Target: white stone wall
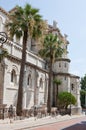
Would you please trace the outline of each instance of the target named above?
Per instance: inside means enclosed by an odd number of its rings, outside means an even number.
[[[55,77],[57,79],[61,81],[61,83],[58,88],[59,93],[60,92],[64,91],[68,91],[69,93],[70,89],[70,77],[68,76],[63,75],[59,75]]]
[[[27,65],[25,69],[24,84],[24,88],[23,103],[23,108],[28,109],[32,106],[34,105],[34,97],[35,99],[34,95],[36,94],[36,98],[37,98],[38,101],[37,102],[36,101],[37,105],[41,105],[40,104],[45,102],[44,97],[44,95],[47,95],[45,90],[45,78],[46,80],[45,76],[47,76],[44,74],[47,74],[40,71],[36,71],[38,72],[39,79],[38,77],[37,86],[35,81],[36,79],[35,68],[33,68]],[[3,103],[8,105],[9,106],[11,104],[16,105],[17,101],[17,96],[18,86],[19,78],[20,64],[15,61],[5,58],[5,67],[6,65],[5,69],[4,82],[4,89],[3,94],[4,92],[3,99]],[[12,81],[11,83],[11,75],[12,69],[14,69],[16,73],[17,77],[17,80],[15,85]],[[28,75],[31,75],[31,82],[29,86],[27,84]],[[44,86],[40,87],[40,80],[42,77],[43,85]],[[36,93],[35,92],[35,86],[36,88]]]
[[[70,84],[71,92],[75,97],[77,101],[76,106],[77,107],[81,107],[80,98],[80,80],[79,79],[75,77],[71,77],[71,78]],[[72,89],[71,83],[72,85],[73,83],[74,88]]]
[[[69,62],[67,61],[62,60],[60,61],[55,62],[53,67],[53,71],[59,73],[60,72],[65,73],[69,73]]]
[[[36,104],[37,105],[39,105],[43,103],[47,103],[48,83],[48,76],[47,72],[45,72],[41,69],[45,69],[45,61],[37,56],[38,55],[33,54],[30,49],[31,47],[31,42],[29,38],[27,44],[26,59],[27,65],[25,66],[24,85],[23,103],[23,107],[24,109],[28,109],[32,106]],[[3,98],[3,104],[7,104],[8,106],[11,104],[16,105],[17,98],[18,86],[20,70],[20,62],[16,58],[21,59],[22,49],[22,38],[18,41],[14,35],[13,40],[14,41],[10,41],[8,40],[3,46],[5,49],[6,47],[8,51],[11,56],[15,58],[16,59],[6,58],[4,59],[5,67],[4,73]],[[77,101],[76,106],[78,107],[82,106],[80,104],[80,88],[79,84],[80,84],[78,79],[72,76],[70,76],[69,71],[69,59],[67,59],[68,55],[67,54],[69,53],[65,53],[62,55],[62,59],[64,60],[57,60],[53,66],[53,71],[57,73],[60,73],[56,78],[61,80],[63,84],[59,85],[59,92],[64,91],[66,91],[71,92],[76,97]],[[0,11],[0,31],[6,31],[6,27],[5,29],[3,22],[4,24],[8,18],[8,16]],[[11,75],[12,69],[14,69],[16,73],[16,83],[15,85],[12,81],[11,83]],[[30,78],[31,81],[29,85],[27,85],[28,77],[28,75],[32,76]],[[28,64],[29,62],[37,67],[39,67],[39,69],[33,67]],[[63,44],[63,48],[65,48],[67,52],[67,43]],[[74,85],[74,90],[70,90],[72,82]],[[40,85],[40,80],[42,80],[42,85]],[[53,81],[52,83],[52,90],[53,88]],[[64,39],[64,42],[66,42],[66,39]],[[56,34],[56,32],[54,32],[55,34]],[[57,31],[57,35],[58,33]]]
[[[4,82],[4,90],[3,94],[4,92],[3,99],[3,103],[5,104],[9,104],[7,105],[11,104],[15,104],[15,99],[17,99],[17,95],[18,87],[19,77],[20,65],[17,63],[12,61],[5,58],[5,67]],[[12,81],[11,83],[11,73],[13,69],[15,70],[17,79],[16,82],[16,83],[15,85]]]

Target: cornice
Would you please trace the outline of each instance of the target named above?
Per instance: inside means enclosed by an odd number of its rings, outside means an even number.
[[[66,76],[70,76],[70,73],[66,73],[58,72],[59,73],[54,72],[53,74],[55,75]]]
[[[6,15],[9,16],[9,13],[6,11],[1,7],[0,6],[0,11]]]
[[[71,60],[67,58],[57,58],[56,61],[64,61],[71,62]]]
[[[33,64],[29,62],[26,62],[26,66],[27,65],[36,69],[43,72],[48,73],[50,73],[46,70],[41,68],[36,65]],[[21,59],[17,57],[10,55],[9,54],[8,59],[13,61],[14,63],[15,61],[19,64],[21,64]]]
[[[56,76],[60,75],[61,76],[69,76],[71,78],[75,78],[79,79],[80,77],[79,76],[68,73],[64,73],[60,72],[57,73],[55,72],[52,73]]]
[[[12,12],[16,11],[16,6],[10,10],[9,13],[13,13]]]
[[[80,77],[76,75],[70,74],[70,77],[73,78],[78,78],[79,80]]]
[[[13,62],[18,62],[16,63],[21,64],[21,60],[18,58],[10,54],[9,54],[7,58],[7,59],[12,61]]]

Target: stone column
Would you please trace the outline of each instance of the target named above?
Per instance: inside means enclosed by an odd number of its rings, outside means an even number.
[[[27,69],[25,65],[24,75],[23,84],[23,106],[22,106],[25,110],[26,106],[26,99],[27,101],[26,97],[27,89],[26,91],[27,87]]]
[[[0,64],[0,76],[1,74],[0,81],[0,104],[4,103],[3,102],[3,80],[4,82],[3,77],[4,79],[3,71],[3,67],[1,63]]]
[[[39,71],[35,70],[35,78],[34,91],[34,105],[37,105],[37,88],[38,86],[37,87],[38,83],[38,75],[39,77],[38,72]]]
[[[26,109],[26,90],[23,95],[23,109]]]

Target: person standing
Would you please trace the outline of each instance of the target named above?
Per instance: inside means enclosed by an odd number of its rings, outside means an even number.
[[[8,116],[10,120],[10,123],[12,123],[13,115],[13,105],[10,105],[8,111]]]

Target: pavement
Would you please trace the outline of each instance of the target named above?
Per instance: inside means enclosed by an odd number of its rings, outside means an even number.
[[[65,121],[66,120],[70,120],[76,118],[84,117],[86,115],[84,114],[80,115],[70,115],[72,116],[68,115],[62,116],[60,115],[52,117],[50,116],[39,118],[37,119],[33,117],[28,118],[20,120],[19,119],[17,120],[9,119],[9,118],[2,120],[0,120],[0,130],[22,130],[26,128],[31,128],[40,126],[48,124],[52,124],[58,122]]]

